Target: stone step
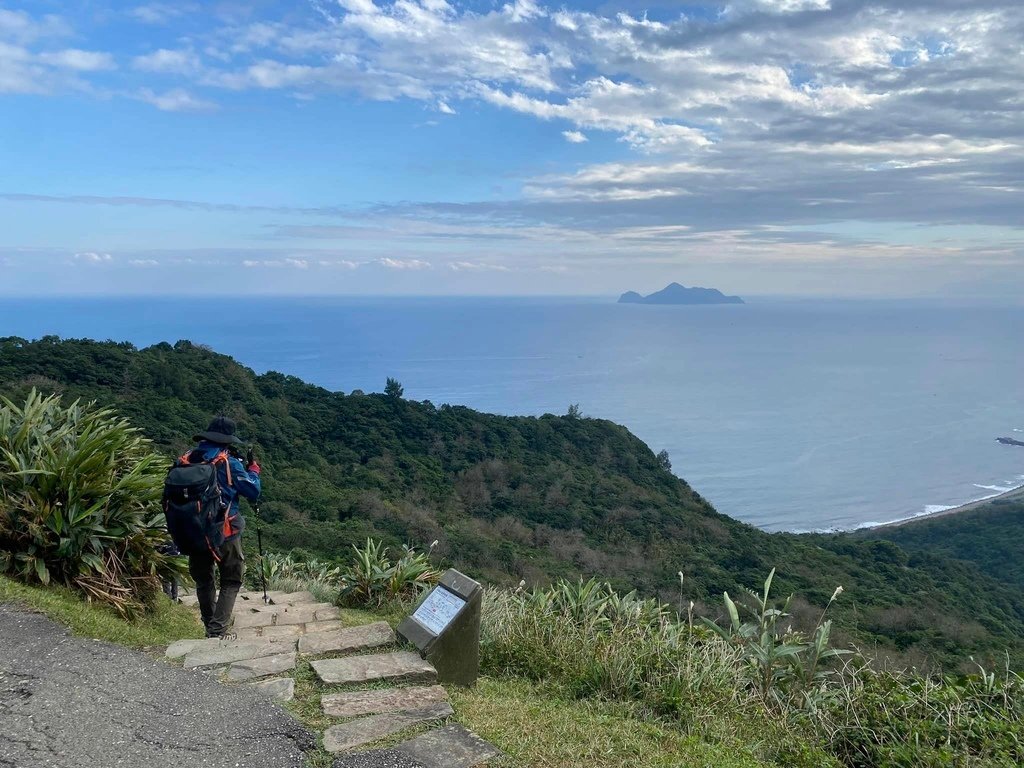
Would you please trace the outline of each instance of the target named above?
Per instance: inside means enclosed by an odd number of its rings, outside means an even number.
[[[233,614],[264,612],[267,613],[275,613],[283,609],[284,606],[273,604],[265,604],[261,601],[245,601],[238,599],[233,607]]]
[[[354,653],[395,643],[396,639],[394,632],[386,622],[376,622],[371,624],[328,631],[309,633],[299,638],[298,645],[299,652],[305,655],[316,655],[333,652]]]
[[[302,628],[306,634],[341,629],[343,626],[342,622],[338,620],[325,620],[306,623]]]
[[[308,591],[303,591],[290,593],[278,590],[268,590],[267,595],[272,605],[274,604],[278,605],[308,603],[312,603],[316,602],[316,598]],[[260,605],[264,605],[262,590],[243,590],[238,593],[238,602],[255,603]]]
[[[273,614],[275,625],[304,624],[311,623],[316,621],[316,607],[312,605],[301,605],[286,606],[281,610]]]
[[[226,665],[240,661],[285,653],[295,649],[294,641],[285,641],[242,642],[229,642],[221,644],[217,647],[199,648],[190,652],[185,656],[184,665],[185,669],[208,668]]]
[[[318,607],[315,614],[317,621],[335,620],[340,618],[340,609],[336,606],[328,604],[316,604],[323,607]]]
[[[237,600],[238,603],[244,603],[264,605],[263,594],[262,590],[252,591],[242,590],[238,593]],[[276,603],[285,597],[288,593],[278,590],[268,590],[267,595],[271,605]]]
[[[328,716],[345,718],[404,711],[421,708],[431,704],[448,701],[448,696],[444,688],[438,685],[389,689],[379,689],[338,693],[324,695],[321,700],[323,711]]]
[[[278,701],[284,702],[294,700],[294,693],[295,681],[291,678],[274,678],[266,680],[258,681],[249,684],[268,696]]]
[[[503,754],[498,749],[472,732],[459,725],[452,725],[444,728],[427,732],[397,746],[394,751],[427,768],[474,768]]]
[[[203,639],[185,639],[176,641],[168,646],[164,656],[173,659],[183,657],[195,650],[221,647],[220,646],[225,642],[219,638],[207,638]]]
[[[230,682],[241,682],[272,675],[276,675],[295,669],[297,657],[297,652],[293,651],[235,662],[228,669],[224,679]]]
[[[322,682],[329,684],[348,684],[380,681],[399,682],[423,682],[432,683],[436,681],[436,671],[432,665],[413,652],[392,652],[394,653],[354,656],[338,659],[325,659],[312,662],[312,666]]]
[[[267,606],[236,606],[233,616],[235,629],[242,629],[269,626],[301,625],[326,622],[339,619],[340,613],[338,608],[326,603]]]
[[[372,749],[341,755],[335,758],[332,764],[332,768],[425,768],[421,764],[392,749]]]
[[[271,625],[237,628],[232,629],[238,640],[252,641],[260,638],[276,640],[280,639],[297,638],[301,635],[340,630],[344,625],[339,621],[333,620],[303,624]]]
[[[268,640],[276,640],[293,638],[296,639],[302,634],[303,625],[285,625],[283,626],[267,626],[243,628],[236,631],[237,639],[242,640],[250,641],[261,638]]]
[[[263,611],[248,611],[233,614],[233,629],[238,630],[273,625],[277,614],[275,612]]]
[[[380,740],[417,724],[450,717],[455,713],[446,701],[418,709],[396,713],[373,715],[330,727],[324,733],[323,745],[325,750],[332,753],[344,752],[366,744]]]

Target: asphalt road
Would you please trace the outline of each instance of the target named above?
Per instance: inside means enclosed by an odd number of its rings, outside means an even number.
[[[305,764],[304,750],[314,745],[313,736],[288,714],[247,686],[223,686],[200,671],[187,671],[120,646],[70,636],[65,629],[42,616],[0,604],[0,768],[215,768],[299,768]]]

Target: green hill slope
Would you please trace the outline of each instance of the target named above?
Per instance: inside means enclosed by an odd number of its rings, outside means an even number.
[[[865,537],[892,541],[908,552],[933,552],[970,563],[994,578],[1024,590],[1024,492],[1013,496],[992,500],[954,515],[911,521],[903,525],[877,529],[864,533]]]
[[[913,661],[958,664],[969,654],[996,659],[1004,648],[1019,657],[1024,636],[1024,594],[970,564],[922,549],[908,551],[888,541],[867,541],[845,536],[768,534],[722,515],[662,465],[650,449],[623,427],[604,420],[569,416],[507,417],[378,394],[340,395],[275,372],[259,376],[231,359],[183,341],[139,350],[127,344],[0,338],[0,393],[17,398],[33,387],[116,406],[170,454],[182,451],[213,414],[223,412],[239,420],[241,433],[257,441],[265,470],[267,535],[270,546],[334,557],[368,536],[424,546],[437,539],[437,550],[447,561],[489,581],[540,583],[561,576],[594,575],[625,588],[717,613],[721,591],[759,584],[772,567],[778,567],[777,591],[798,593],[793,609],[797,619],[812,625],[837,584],[846,589],[834,617],[848,640]]]

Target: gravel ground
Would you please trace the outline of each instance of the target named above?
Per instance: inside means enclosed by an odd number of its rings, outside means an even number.
[[[114,768],[120,766],[143,768],[299,768],[305,764],[304,752],[315,744],[313,736],[287,713],[248,686],[223,686],[201,671],[186,671],[135,651],[103,642],[74,637],[44,616],[0,604],[0,768]]]

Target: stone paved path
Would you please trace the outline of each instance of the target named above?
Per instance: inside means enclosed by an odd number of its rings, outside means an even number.
[[[311,658],[312,668],[329,691],[321,698],[324,714],[339,721],[325,730],[322,744],[327,751],[340,755],[334,766],[338,768],[390,768],[474,768],[501,754],[496,748],[459,725],[444,725],[454,713],[444,689],[436,684],[436,670],[417,653],[395,649],[396,635],[384,621],[361,626],[343,627],[337,607],[316,601],[310,593],[269,592],[270,604],[264,604],[262,593],[242,592],[236,604],[232,639],[182,640],[167,648],[167,657],[181,659],[185,668],[205,671],[224,682],[244,683],[283,702],[294,697],[294,680],[286,675],[294,670],[299,657]],[[355,751],[424,723],[435,727],[388,750]],[[182,602],[195,606],[195,598],[187,597]]]

